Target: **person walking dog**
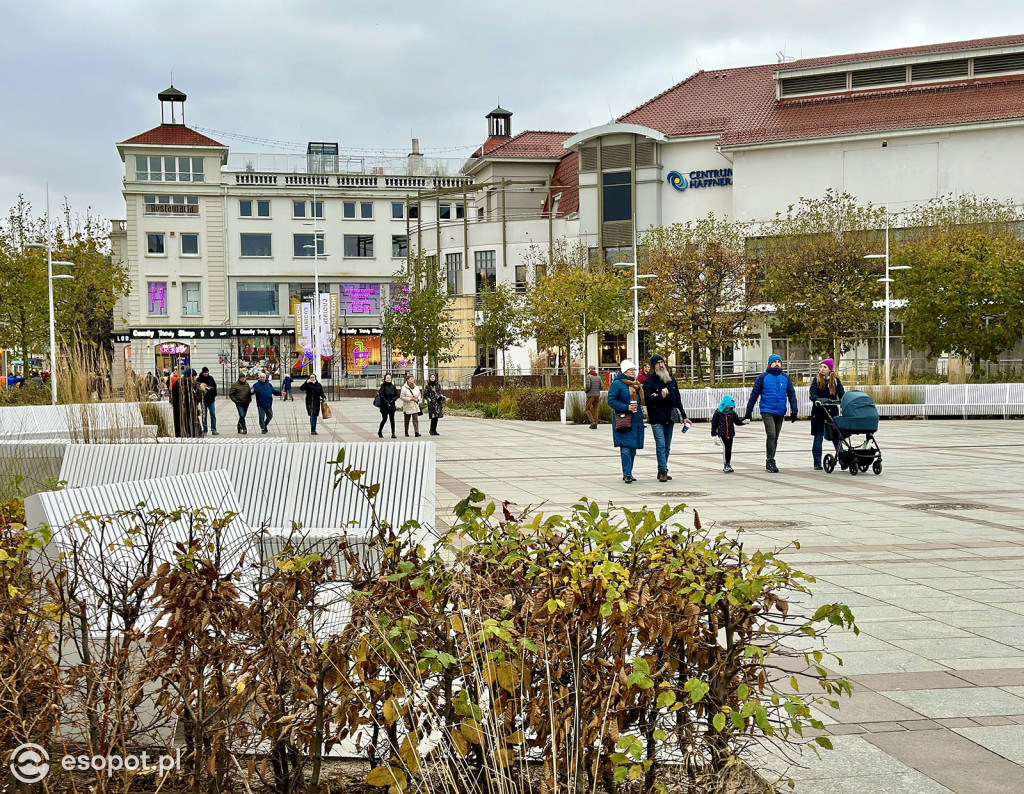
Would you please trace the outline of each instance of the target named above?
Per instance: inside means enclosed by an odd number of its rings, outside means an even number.
[[[597,429],[599,416],[599,408],[602,383],[595,366],[592,364],[585,378],[585,412],[590,422],[590,429]]]
[[[672,479],[668,472],[668,462],[675,423],[681,423],[686,431],[692,424],[687,417],[682,405],[681,397],[676,380],[668,369],[665,358],[657,353],[650,360],[651,372],[643,382],[643,387],[648,419],[655,442],[658,468],[657,478],[661,483]]]
[[[767,370],[760,374],[755,381],[747,405],[744,420],[750,420],[755,406],[760,400],[760,411],[766,434],[766,471],[773,473],[779,473],[775,458],[778,441],[786,413],[787,399],[791,409],[790,421],[795,422],[797,418],[798,406],[794,387],[790,378],[783,370],[781,357],[773,353],[769,358]]]
[[[839,414],[839,405],[821,406],[815,404],[817,400],[841,401],[846,391],[835,372],[834,360],[830,358],[822,359],[817,376],[810,381],[809,396],[812,405],[811,416],[811,433],[813,437],[812,452],[814,470],[822,470],[822,443],[826,427],[826,414],[834,417]],[[838,453],[840,439],[834,437],[831,442]]]
[[[620,363],[620,372],[615,377],[609,389],[607,400],[613,412],[613,445],[620,449],[620,455],[623,481],[628,484],[636,481],[632,474],[636,451],[644,447],[644,425],[642,407],[645,398],[642,386],[637,379],[637,366],[627,358]]]

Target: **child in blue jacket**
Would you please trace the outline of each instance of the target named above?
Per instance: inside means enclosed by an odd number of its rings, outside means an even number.
[[[723,446],[724,473],[730,473],[734,471],[731,461],[733,442],[736,427],[744,425],[746,421],[735,414],[735,400],[730,396],[726,395],[722,399],[712,418],[711,425],[711,435],[715,438],[716,444]]]

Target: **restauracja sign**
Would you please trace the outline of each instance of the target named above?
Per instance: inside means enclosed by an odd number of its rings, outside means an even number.
[[[668,183],[678,191],[683,191],[689,188],[700,188],[718,186],[732,186],[732,168],[725,169],[719,169],[692,171],[685,175],[677,171],[671,171],[667,176]]]

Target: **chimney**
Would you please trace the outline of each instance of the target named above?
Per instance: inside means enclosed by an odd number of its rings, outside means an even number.
[[[412,138],[412,150],[407,157],[407,175],[419,175],[424,173],[424,167],[423,156],[419,150],[419,138]]]

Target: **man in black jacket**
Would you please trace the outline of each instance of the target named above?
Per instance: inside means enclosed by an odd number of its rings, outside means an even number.
[[[216,428],[215,401],[217,394],[217,385],[215,380],[211,375],[208,367],[203,367],[201,373],[197,379],[197,383],[202,387],[203,403],[202,430],[204,435],[211,430],[213,436],[219,435]],[[209,425],[207,420],[209,416]]]
[[[649,423],[655,440],[658,465],[658,481],[665,482],[672,479],[668,472],[668,463],[674,426],[672,419],[672,409],[678,410],[678,420],[684,424],[684,433],[692,424],[683,410],[678,385],[666,366],[665,357],[656,354],[649,359],[652,370],[643,383],[643,388]]]

